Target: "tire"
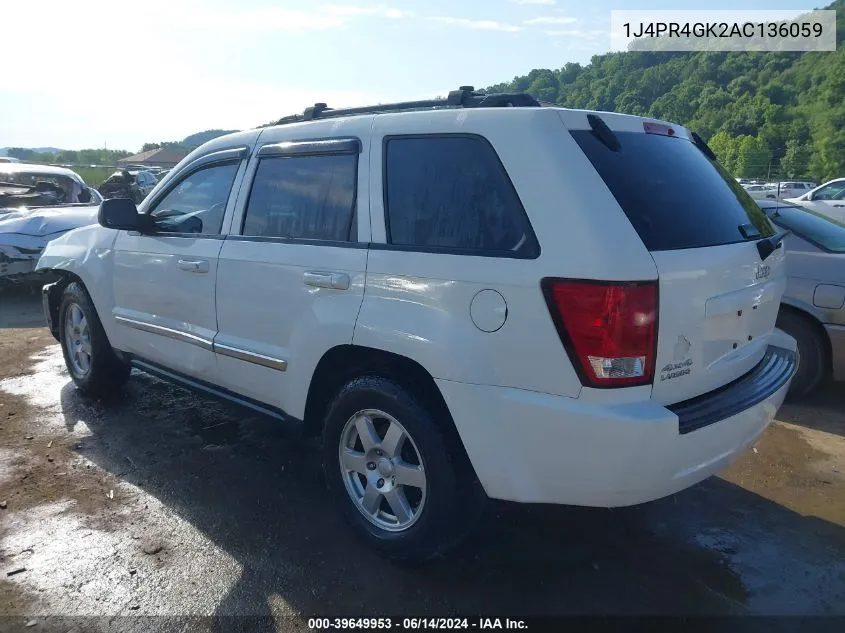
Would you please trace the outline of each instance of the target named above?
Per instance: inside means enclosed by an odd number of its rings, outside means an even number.
[[[805,396],[818,386],[825,376],[826,349],[825,342],[812,322],[807,318],[788,311],[780,311],[777,320],[777,327],[796,339],[798,354],[798,368],[790,386],[788,395],[793,398]]]
[[[486,499],[465,456],[450,443],[448,436],[437,423],[433,413],[406,389],[393,381],[383,377],[366,376],[352,380],[341,389],[330,405],[323,431],[323,467],[330,492],[354,531],[374,550],[391,558],[412,562],[420,562],[445,552],[458,544],[472,528]],[[375,430],[369,451],[364,443],[359,428]],[[368,489],[377,500],[368,504],[369,513],[364,508]],[[400,438],[397,451],[391,439]],[[352,457],[343,462],[341,455],[345,453]],[[393,510],[397,505],[404,506],[404,511]]]
[[[115,395],[128,379],[130,372],[130,366],[116,356],[110,344],[88,293],[80,283],[72,282],[63,290],[59,311],[59,339],[68,371],[77,388],[86,395],[94,397],[107,398]]]

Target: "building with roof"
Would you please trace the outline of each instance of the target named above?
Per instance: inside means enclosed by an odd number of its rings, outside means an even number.
[[[172,168],[182,160],[189,153],[188,150],[177,147],[163,147],[123,158],[118,161],[119,166],[136,165],[142,165],[146,167],[151,167]]]

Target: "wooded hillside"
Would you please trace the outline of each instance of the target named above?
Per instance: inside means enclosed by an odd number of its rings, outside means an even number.
[[[808,177],[820,181],[845,175],[845,0],[838,0],[826,8],[837,10],[837,50],[833,52],[783,53],[711,53],[625,52],[594,56],[587,66],[571,63],[557,70],[537,69],[512,81],[489,87],[489,91],[525,91],[540,99],[568,107],[613,111],[654,117],[681,123],[703,135],[728,169],[739,177]]]

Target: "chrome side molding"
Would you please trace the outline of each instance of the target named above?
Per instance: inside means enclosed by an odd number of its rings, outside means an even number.
[[[115,320],[121,324],[138,330],[162,336],[197,346],[205,350],[210,351],[226,356],[284,372],[287,368],[287,361],[285,360],[230,346],[216,343],[209,339],[190,333],[159,325],[137,320],[122,316],[114,315]]]
[[[275,358],[249,351],[217,343],[214,343],[213,347],[215,352],[229,357],[263,366],[281,371],[285,371],[287,367],[287,361],[282,359]]]
[[[159,335],[176,340],[197,346],[208,351],[213,351],[213,344],[212,340],[193,334],[163,326],[116,315],[114,317],[117,322],[123,325],[146,332]]]

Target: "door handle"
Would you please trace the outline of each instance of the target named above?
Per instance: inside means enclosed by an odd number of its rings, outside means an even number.
[[[180,259],[178,262],[178,267],[182,270],[197,273],[207,273],[209,270],[209,262],[206,260],[188,260]]]
[[[348,275],[344,273],[328,272],[304,272],[303,279],[305,285],[317,287],[344,290],[348,289],[350,285],[350,279]]]

